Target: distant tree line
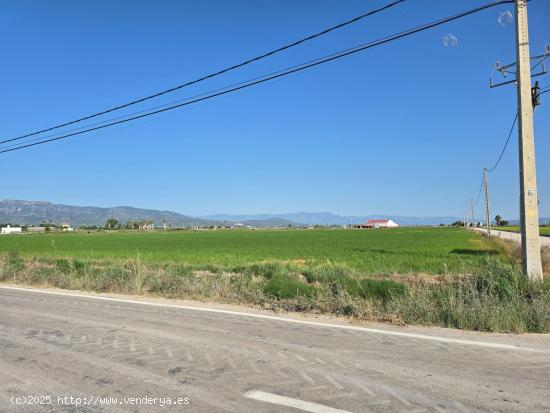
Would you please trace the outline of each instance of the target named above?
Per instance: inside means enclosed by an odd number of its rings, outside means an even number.
[[[109,218],[105,223],[103,229],[109,230],[132,229],[154,229],[154,221],[150,219],[141,220],[137,221],[129,221],[124,224],[113,218]]]
[[[495,222],[496,226],[505,226],[509,225],[509,221],[505,220],[499,215],[497,214],[494,219],[495,219]]]
[[[496,215],[494,219],[495,225],[496,226],[507,226],[509,225],[509,221],[502,219],[501,215]],[[464,222],[463,220],[457,220],[451,224],[451,226],[462,227],[463,227],[465,223]],[[480,226],[480,224],[476,222],[476,226]],[[469,226],[473,226],[471,222],[470,221]]]

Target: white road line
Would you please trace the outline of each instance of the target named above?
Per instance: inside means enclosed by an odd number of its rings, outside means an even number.
[[[110,302],[117,302],[138,305],[179,309],[192,311],[230,315],[260,319],[319,327],[361,332],[399,337],[465,345],[485,347],[509,350],[514,350],[536,352],[546,352],[542,350],[514,345],[470,340],[458,339],[413,333],[402,332],[339,324],[334,324],[305,320],[296,319],[271,315],[242,312],[227,310],[161,303],[92,295],[52,291],[19,287],[0,285],[0,289],[72,297],[105,301]]]
[[[351,412],[326,406],[315,403],[309,402],[265,392],[261,391],[253,390],[244,394],[245,397],[256,400],[288,407],[292,407],[301,410],[313,413],[351,413]]]

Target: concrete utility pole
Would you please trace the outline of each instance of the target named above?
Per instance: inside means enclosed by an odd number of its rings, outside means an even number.
[[[464,228],[468,228],[467,215],[467,209],[464,214]]]
[[[476,227],[475,212],[475,206],[472,198],[471,200],[471,205],[472,223],[472,227],[474,228]]]
[[[485,167],[483,171],[484,177],[485,197],[486,217],[486,223],[487,233],[490,238],[491,235],[491,229],[490,216],[489,201],[488,180],[488,172],[486,168]]]
[[[538,212],[538,204],[534,140],[532,95],[531,97],[531,77],[528,32],[527,9],[527,0],[515,0],[517,53],[516,72],[517,81],[519,148],[520,178],[520,203],[523,271],[531,280],[542,280],[542,270],[540,248]]]

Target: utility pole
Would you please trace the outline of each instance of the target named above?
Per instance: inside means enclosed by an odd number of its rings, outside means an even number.
[[[466,227],[466,230],[468,226],[467,219],[467,211],[465,211],[464,214],[464,220],[463,225],[465,229]]]
[[[471,206],[472,222],[472,226],[474,229],[476,225],[475,216],[475,206],[472,198],[471,200]]]
[[[528,32],[527,7],[527,0],[515,0],[516,18],[517,66],[516,70],[517,84],[519,135],[520,189],[520,203],[523,271],[531,280],[543,280],[540,247],[538,213],[538,204],[534,139],[532,94],[531,89],[531,77]]]
[[[538,200],[536,178],[536,170],[534,140],[533,117],[534,106],[538,103],[537,89],[531,87],[531,78],[547,74],[543,61],[550,55],[550,46],[546,47],[544,54],[530,58],[528,31],[527,8],[527,0],[515,0],[516,34],[516,62],[503,66],[498,61],[494,68],[505,77],[509,74],[514,73],[516,78],[498,84],[494,84],[491,77],[490,88],[516,83],[517,88],[518,131],[520,178],[520,220],[522,255],[522,268],[525,275],[531,280],[542,281],[543,277],[542,271],[538,214]],[[541,66],[540,72],[531,74],[531,60],[539,61],[532,67]]]
[[[485,196],[486,218],[486,223],[487,233],[490,238],[491,235],[490,212],[489,205],[489,201],[488,180],[488,171],[485,167],[483,171],[484,177]]]

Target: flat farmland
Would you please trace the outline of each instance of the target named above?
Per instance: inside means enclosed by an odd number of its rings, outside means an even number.
[[[464,272],[476,266],[487,254],[496,255],[502,254],[499,246],[475,233],[454,228],[417,228],[355,230],[327,229],[297,230],[224,230],[148,232],[90,232],[13,235],[0,237],[0,250],[4,252],[17,252],[23,256],[44,257],[66,257],[82,259],[125,259],[138,257],[143,261],[156,263],[173,262],[205,267],[211,265],[229,268],[269,261],[284,261],[312,265],[331,263],[348,266],[365,274],[382,273],[424,273],[435,274]]]
[[[443,326],[485,331],[550,332],[550,320],[547,309],[550,302],[549,283],[527,283],[505,247],[474,232],[458,228],[418,228],[356,230],[326,229],[163,231],[140,232],[136,231],[90,232],[14,235],[0,236],[0,282],[101,292],[156,296],[258,306],[264,309],[334,314],[357,318]]]
[[[494,229],[505,231],[515,232],[519,233],[520,231],[520,227],[518,226],[500,226],[498,227],[494,227]],[[539,232],[541,236],[550,236],[550,226],[540,226],[539,228]]]

